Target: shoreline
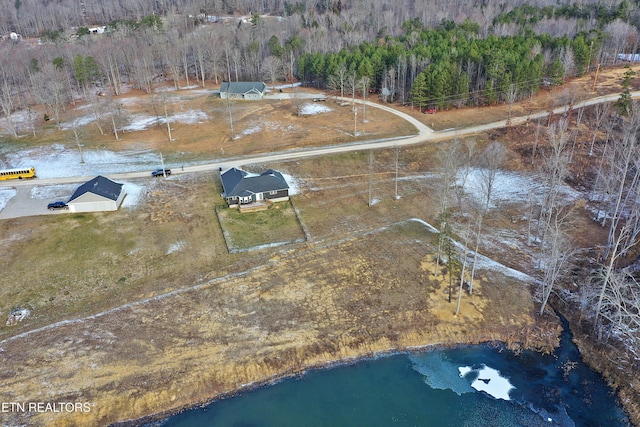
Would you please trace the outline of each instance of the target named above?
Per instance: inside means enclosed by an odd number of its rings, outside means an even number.
[[[414,233],[425,239],[423,228],[411,223],[327,247],[313,245],[262,270],[253,269],[241,277],[231,277],[194,290],[181,292],[163,300],[153,299],[99,316],[6,340],[3,345],[6,372],[5,389],[0,398],[6,401],[55,400],[96,402],[90,413],[62,414],[14,414],[11,424],[75,426],[98,425],[124,426],[157,421],[173,414],[316,369],[322,369],[400,353],[493,342],[512,349],[542,349],[556,346],[560,332],[558,319],[553,315],[537,317],[529,286],[500,272],[483,269],[473,295],[463,298],[460,315],[455,316],[454,305],[447,301],[447,282],[434,275],[429,253]],[[379,257],[379,253],[366,251],[389,245],[389,234],[402,232],[404,237],[393,249],[394,257]],[[399,258],[410,260],[415,279],[394,276]],[[328,251],[336,255],[331,271],[324,268]],[[37,367],[37,379],[29,367]]]
[[[411,346],[404,350],[393,349],[377,351],[375,355],[362,355],[308,367],[298,372],[278,374],[269,379],[248,384],[232,391],[222,393],[206,401],[196,402],[175,410],[170,410],[135,419],[120,421],[109,424],[109,427],[133,427],[158,422],[187,411],[201,409],[216,402],[237,397],[245,393],[272,386],[287,380],[302,377],[312,371],[322,371],[342,367],[355,365],[364,361],[373,360],[401,355],[408,355],[425,352],[434,351],[470,346],[491,345],[491,343],[498,343],[506,349],[508,344],[499,340],[493,340],[476,343],[456,343],[449,345],[441,343]]]

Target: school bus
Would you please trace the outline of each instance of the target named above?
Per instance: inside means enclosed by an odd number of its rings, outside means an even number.
[[[29,178],[33,178],[37,175],[34,167],[29,168],[19,169],[12,169],[0,170],[0,180],[18,179]]]

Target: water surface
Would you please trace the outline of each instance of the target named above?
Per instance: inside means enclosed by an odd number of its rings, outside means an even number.
[[[630,426],[614,395],[601,377],[583,364],[578,351],[565,332],[561,346],[553,356],[526,351],[517,355],[499,346],[483,345],[405,355],[397,355],[371,360],[364,360],[353,365],[307,372],[302,376],[212,403],[206,407],[184,412],[161,422],[161,426],[222,426],[237,427],[270,426],[474,426]]]

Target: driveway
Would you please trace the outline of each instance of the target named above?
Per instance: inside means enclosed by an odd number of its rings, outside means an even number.
[[[22,185],[13,187],[16,192],[15,196],[10,199],[6,205],[0,212],[0,219],[7,219],[28,216],[59,214],[68,212],[68,209],[48,210],[47,207],[48,203],[59,200],[61,198],[44,199],[32,197],[32,189],[39,184],[32,184],[30,185]]]

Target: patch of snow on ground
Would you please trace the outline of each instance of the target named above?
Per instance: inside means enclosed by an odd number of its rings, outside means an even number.
[[[171,120],[186,124],[190,124],[203,123],[209,119],[208,115],[203,111],[190,110],[187,112],[173,115],[170,119]]]
[[[7,204],[17,193],[16,189],[10,188],[0,188],[0,210],[4,209],[4,208]]]
[[[500,170],[496,172],[491,194],[491,200],[493,205],[506,202],[527,203],[531,194],[536,201],[542,200],[545,191],[545,185],[544,181],[541,177],[530,174],[519,173],[503,171]],[[486,170],[478,168],[473,168],[470,172],[464,186],[466,192],[478,200],[482,200],[485,192],[485,187],[484,178]],[[578,198],[580,194],[567,185],[562,185],[559,190],[564,195],[566,200],[569,202]],[[461,176],[458,179],[458,185],[461,185]]]
[[[308,103],[310,104],[306,104],[301,108],[300,113],[302,115],[315,115],[319,114],[333,111],[333,110],[325,105],[320,104],[316,103],[312,104]]]
[[[291,196],[299,194],[299,184],[298,179],[290,175],[283,173],[281,173],[283,177],[289,186],[289,195]]]
[[[166,118],[162,116],[151,116],[140,114],[130,115],[131,120],[129,124],[121,128],[122,131],[133,131],[144,130],[153,126],[166,124]],[[178,122],[188,124],[202,123],[210,118],[204,111],[190,110],[187,112],[176,114],[169,117],[169,122]]]
[[[479,253],[477,253],[476,264],[477,268],[500,272],[501,273],[507,276],[512,277],[520,281],[530,283],[534,281],[532,277],[524,273],[506,266],[498,262]],[[438,229],[421,219],[417,218],[413,218],[407,221],[415,221],[425,226],[430,232],[439,233]],[[460,253],[463,253],[464,247],[461,243],[454,241],[456,247]],[[469,249],[467,255],[469,259],[473,258],[474,252]]]
[[[267,86],[267,89],[274,89],[278,90],[281,89],[297,87],[301,86],[301,83],[297,82],[299,83],[287,84],[286,84],[275,86]]]
[[[89,150],[81,152],[77,147],[73,146],[66,147],[60,143],[50,146],[34,148],[6,154],[7,167],[18,168],[35,166],[38,178],[57,178],[73,176],[84,176],[107,175],[113,173],[134,172],[155,169],[160,162],[159,155],[151,150],[130,150],[119,152],[114,152],[106,150]],[[81,162],[84,157],[84,163]]]
[[[130,209],[136,207],[140,201],[146,187],[130,183],[124,183],[124,187],[126,194],[121,206],[124,208],[128,208]]]
[[[136,115],[132,115],[130,124],[120,129],[123,131],[133,131],[144,130],[151,126],[158,124],[164,123],[164,118],[147,116],[138,114]]]
[[[167,254],[169,254],[180,251],[181,250],[185,247],[185,242],[181,241],[179,241],[170,245],[167,251]]]
[[[66,202],[71,196],[75,191],[79,185],[77,184],[62,184],[64,185],[59,185],[37,186],[32,188],[30,194],[31,199],[43,200],[58,199]]]
[[[249,135],[260,132],[262,129],[262,125],[260,124],[256,125],[256,126],[243,130],[241,134],[242,135],[244,136]]]
[[[87,125],[95,121],[95,116],[92,114],[76,118],[73,120],[68,122],[64,122],[59,125],[62,130],[72,130],[74,126],[77,128]]]
[[[18,133],[26,131],[27,125],[30,121],[28,111],[24,110],[19,111],[11,113],[11,121],[16,129],[17,129]],[[9,118],[7,117],[2,117],[0,120],[0,133],[5,134],[9,134],[12,132],[10,131]],[[36,116],[34,115],[32,118]]]
[[[477,374],[476,378],[470,386],[479,391],[483,391],[497,399],[510,400],[509,394],[511,390],[515,388],[508,379],[501,376],[500,372],[483,364],[481,369],[476,369],[469,367],[459,367],[460,376],[464,377],[472,372]]]
[[[477,268],[499,272],[507,276],[512,277],[522,282],[531,283],[535,281],[535,279],[527,274],[504,265],[479,253],[478,252],[476,260],[476,266]],[[462,253],[464,249],[463,245],[458,242],[454,242],[458,250]],[[473,250],[469,250],[468,255],[468,259],[472,259],[474,254]]]
[[[6,325],[9,326],[15,325],[15,323],[23,321],[25,319],[30,316],[31,312],[29,309],[23,308],[19,308],[12,310],[9,315],[8,318]]]
[[[430,224],[423,220],[418,218],[412,218],[407,221],[414,221],[419,223],[425,226],[430,232],[435,233],[439,233],[439,230]]]

